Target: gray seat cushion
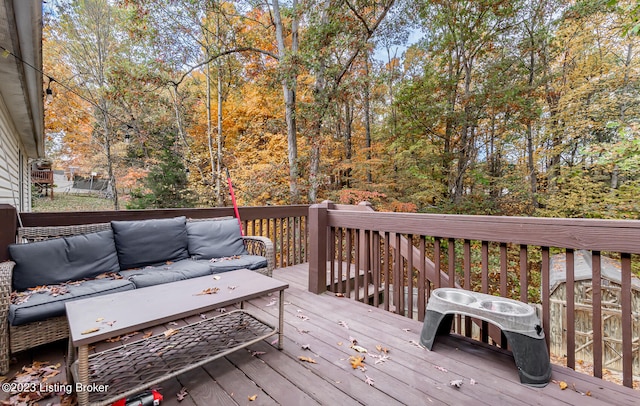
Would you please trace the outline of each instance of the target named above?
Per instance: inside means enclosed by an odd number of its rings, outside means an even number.
[[[203,276],[209,275],[212,273],[208,264],[199,263],[191,260],[184,260],[159,266],[120,271],[119,274],[135,284],[136,288],[141,288]]]
[[[185,216],[167,219],[158,219],[134,221],[112,221],[111,225],[114,233],[115,244],[120,265],[120,269],[124,270],[128,269],[159,265],[168,261],[177,261],[189,258]]]
[[[53,317],[61,316],[65,314],[65,303],[69,301],[123,291],[132,290],[135,288],[133,283],[124,279],[115,279],[105,278],[101,279],[83,281],[78,284],[51,285],[50,288],[60,287],[67,290],[67,293],[57,295],[49,292],[37,293],[32,293],[24,302],[17,304],[10,304],[9,309],[9,320],[10,324],[15,326],[43,320]]]
[[[15,244],[8,246],[11,257],[16,263],[13,272],[13,290],[21,291],[33,287],[44,285],[52,285],[70,281],[75,281],[94,277],[103,273],[117,272],[120,268],[116,253],[113,233],[110,229],[105,231],[23,244]]]
[[[195,262],[207,264],[210,268],[212,273],[221,273],[244,268],[247,269],[254,270],[267,267],[267,260],[265,257],[253,255],[241,255],[237,258],[229,259],[225,258],[210,260],[199,260]]]
[[[245,248],[237,218],[226,218],[206,221],[195,221],[187,223],[188,247],[189,253],[193,259],[207,259],[249,254]]]

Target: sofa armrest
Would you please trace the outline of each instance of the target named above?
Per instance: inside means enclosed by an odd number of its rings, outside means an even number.
[[[269,238],[260,236],[243,236],[243,240],[245,247],[249,253],[249,254],[263,256],[267,258],[268,266],[268,275],[270,275],[275,267],[275,256],[273,244]]]
[[[0,262],[0,375],[4,375],[9,372],[10,347],[8,313],[12,287],[12,272],[16,262],[10,261]]]

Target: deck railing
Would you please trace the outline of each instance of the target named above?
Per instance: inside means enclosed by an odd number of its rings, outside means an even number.
[[[618,362],[624,386],[632,387],[634,374],[639,376],[640,304],[640,286],[631,271],[639,267],[640,239],[640,221],[538,218],[418,214],[375,212],[365,205],[345,206],[325,202],[309,208],[310,251],[309,266],[309,289],[315,292],[328,290],[410,317],[423,319],[427,300],[432,290],[439,287],[456,287],[503,296],[539,305],[547,345],[552,337],[558,337],[563,346],[560,356],[566,355],[566,365],[575,370],[577,359],[593,363],[593,376],[602,378],[604,369]],[[486,323],[459,318],[456,324],[457,331],[497,345],[508,344]],[[577,250],[588,250],[593,264],[589,282],[575,279],[574,260]],[[603,278],[602,264],[612,259],[619,264],[619,282]],[[565,274],[562,289],[556,288],[553,293],[555,302],[562,302],[562,307],[552,306],[550,276],[561,271]],[[559,253],[565,258],[566,269],[550,269],[551,257]]]
[[[45,170],[32,170],[31,173],[31,179],[33,183],[44,184],[53,184],[53,171],[49,169]]]
[[[453,286],[512,298],[538,305],[547,342],[553,337],[559,337],[568,367],[574,368],[581,359],[593,363],[593,375],[602,378],[604,369],[609,367],[612,355],[621,366],[623,385],[632,387],[634,375],[639,375],[640,319],[640,288],[631,272],[640,268],[640,221],[564,219],[418,214],[374,212],[368,205],[346,206],[325,202],[317,205],[240,207],[240,215],[246,235],[265,235],[273,240],[276,253],[276,267],[283,267],[305,262],[309,263],[309,290],[318,293],[328,290],[410,317],[422,320],[430,292],[437,287]],[[0,205],[0,260],[8,259],[7,245],[15,242],[17,226],[54,226],[137,219],[164,218],[182,215],[194,218],[233,216],[232,208],[142,210],[56,213],[21,213],[18,217],[13,206]],[[496,345],[507,345],[490,325],[470,320],[457,319],[456,331]],[[588,250],[592,263],[591,279],[588,283],[574,276],[574,260],[579,250]],[[564,253],[566,266],[563,288],[552,289],[549,283],[557,269],[550,269],[552,256]],[[615,261],[620,269],[618,282],[606,279],[603,264]]]
[[[185,216],[189,218],[210,218],[230,216],[234,215],[233,208],[181,209],[136,210],[87,212],[31,213],[22,213],[18,216],[14,208],[9,205],[0,205],[0,260],[8,259],[7,245],[15,242],[16,236],[16,226],[56,226],[108,222],[112,220],[141,220],[155,218],[166,218],[178,216]],[[289,266],[307,261],[307,205],[292,205],[288,206],[245,207],[238,208],[243,225],[243,230],[246,235],[259,235],[269,237],[274,244],[276,259],[276,267]]]

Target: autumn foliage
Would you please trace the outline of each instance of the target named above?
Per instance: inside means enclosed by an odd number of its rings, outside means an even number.
[[[47,151],[60,169],[76,168],[81,175],[93,172],[110,181],[121,200],[131,208],[229,205],[225,179],[229,169],[240,205],[284,204],[329,199],[342,203],[370,202],[377,210],[515,215],[636,218],[639,208],[636,197],[640,191],[638,134],[640,65],[635,23],[624,2],[465,1],[407,2],[372,1],[332,4],[310,1],[265,4],[176,1],[91,1],[66,3],[47,15],[43,41],[45,84],[53,89],[53,99],[46,102]]]

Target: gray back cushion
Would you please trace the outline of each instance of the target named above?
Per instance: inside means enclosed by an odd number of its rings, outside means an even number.
[[[158,219],[134,221],[112,221],[111,225],[114,233],[115,244],[120,265],[122,270],[160,264],[169,261],[176,261],[189,258],[186,224],[186,216],[167,219]]]
[[[91,278],[106,272],[116,272],[120,269],[115,249],[114,236],[112,230],[107,230],[100,232],[47,240],[24,244],[15,244],[8,246],[11,257],[16,263],[13,272],[13,289],[19,291],[41,285],[48,285]]]
[[[245,255],[249,253],[245,249],[237,218],[230,218],[229,219],[202,221],[187,222],[188,244],[189,254],[195,259],[206,259],[226,257],[237,255]]]

